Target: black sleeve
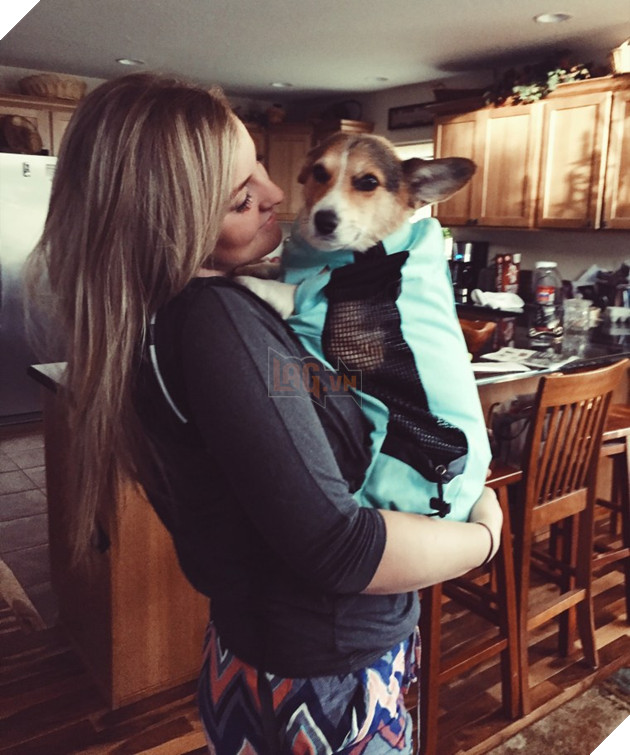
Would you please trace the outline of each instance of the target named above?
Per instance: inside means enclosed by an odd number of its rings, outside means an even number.
[[[282,322],[255,301],[250,294],[235,287],[209,286],[199,291],[188,310],[181,334],[181,357],[188,410],[215,463],[225,472],[234,500],[272,550],[287,562],[287,566],[321,590],[338,593],[361,592],[369,583],[379,563],[385,544],[384,521],[377,511],[357,506],[343,479],[320,420],[305,387],[298,395],[273,397],[269,382],[270,354],[299,360],[301,354]]]

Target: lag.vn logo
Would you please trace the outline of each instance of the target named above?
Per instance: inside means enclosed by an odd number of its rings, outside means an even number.
[[[328,396],[352,398],[361,406],[361,397],[355,392],[361,390],[361,370],[348,370],[340,359],[336,371],[330,369],[310,355],[302,358],[284,355],[270,348],[268,355],[268,389],[270,397],[290,397],[309,398],[324,406]]]

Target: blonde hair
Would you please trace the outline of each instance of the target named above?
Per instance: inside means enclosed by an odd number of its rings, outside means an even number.
[[[178,80],[149,74],[135,74],[102,84],[81,102],[65,134],[55,174],[47,219],[41,240],[28,261],[27,284],[32,297],[48,287],[52,309],[46,313],[51,323],[62,331],[68,365],[65,384],[68,407],[71,469],[66,494],[74,506],[68,525],[76,563],[83,556],[94,533],[97,517],[110,511],[122,480],[138,475],[140,435],[132,401],[133,386],[151,314],[182,290],[203,264],[209,265],[229,200],[236,135],[235,118],[222,95]]]

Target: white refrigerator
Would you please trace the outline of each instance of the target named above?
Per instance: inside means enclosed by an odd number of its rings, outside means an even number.
[[[27,374],[27,368],[37,360],[26,339],[24,311],[23,266],[28,255],[39,239],[45,222],[56,161],[55,157],[12,154],[0,154],[0,426],[38,419],[41,413],[40,387]]]

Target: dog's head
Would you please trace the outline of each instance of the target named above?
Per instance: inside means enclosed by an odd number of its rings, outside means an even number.
[[[309,244],[321,250],[350,249],[363,252],[395,230],[420,207],[449,197],[469,181],[475,170],[474,162],[463,158],[447,158],[435,160],[423,160],[418,158],[402,161],[398,158],[390,142],[381,137],[370,135],[355,135],[339,133],[328,138],[309,153],[298,179],[304,186],[304,205],[298,218],[301,234]]]

